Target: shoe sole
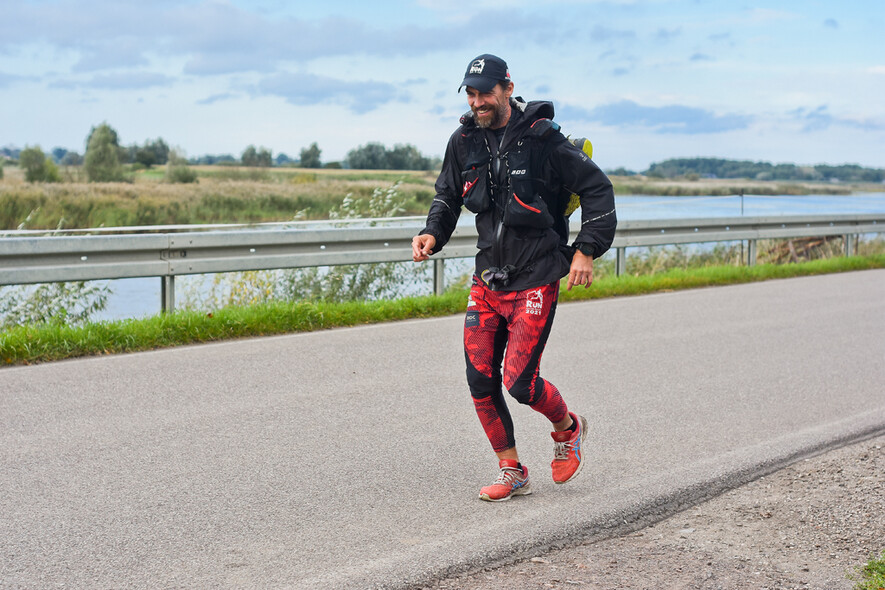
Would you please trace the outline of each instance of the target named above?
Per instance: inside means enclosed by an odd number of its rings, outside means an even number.
[[[480,494],[479,498],[484,501],[493,502],[499,502],[506,501],[510,499],[515,496],[520,496],[531,495],[532,491],[528,483],[527,484],[513,491],[508,495],[502,498],[494,499],[485,494]]]
[[[562,484],[567,483],[579,475],[585,463],[584,443],[587,433],[587,420],[582,416],[578,416],[581,423],[581,435],[580,439],[581,459],[576,470],[567,480],[561,481],[555,481],[556,484]]]

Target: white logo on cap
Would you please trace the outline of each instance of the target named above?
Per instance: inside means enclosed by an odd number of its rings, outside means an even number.
[[[485,62],[484,59],[479,59],[474,61],[470,69],[470,74],[482,74],[485,66]]]

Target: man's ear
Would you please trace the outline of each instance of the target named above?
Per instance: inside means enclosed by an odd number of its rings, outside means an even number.
[[[509,99],[512,95],[514,90],[514,84],[511,80],[511,82],[509,82],[505,89],[505,97]]]

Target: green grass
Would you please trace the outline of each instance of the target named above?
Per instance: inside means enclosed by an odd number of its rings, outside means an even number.
[[[428,296],[369,302],[336,303],[316,302],[277,302],[254,306],[225,308],[209,314],[184,311],[141,319],[91,323],[81,327],[51,324],[20,326],[0,334],[0,365],[20,365],[93,355],[113,354],[240,338],[310,331],[407,319],[443,316],[463,313],[467,297],[467,289],[457,289],[438,297]],[[796,264],[743,267],[720,266],[689,270],[674,270],[650,276],[611,276],[598,279],[590,289],[580,288],[561,292],[562,302],[653,293],[840,272],[885,268],[885,255],[826,259]]]
[[[883,550],[881,556],[877,558],[874,556],[865,566],[858,568],[857,575],[850,578],[855,582],[854,590],[881,590],[885,589],[885,550]]]
[[[567,301],[653,293],[695,288],[736,284],[775,279],[879,268],[885,268],[885,255],[877,254],[870,256],[840,257],[803,262],[798,264],[763,264],[750,267],[740,266],[714,266],[692,269],[673,269],[657,274],[633,276],[608,276],[594,282],[590,289],[575,288],[571,291],[561,291],[560,301]]]

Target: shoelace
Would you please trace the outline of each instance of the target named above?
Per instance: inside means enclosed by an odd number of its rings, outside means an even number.
[[[502,468],[502,469],[498,476],[493,485],[513,486],[513,480],[517,478],[522,475],[521,471],[517,469],[509,468]]]
[[[554,442],[554,460],[569,460],[569,453],[576,447],[573,443],[569,441],[564,442]]]

